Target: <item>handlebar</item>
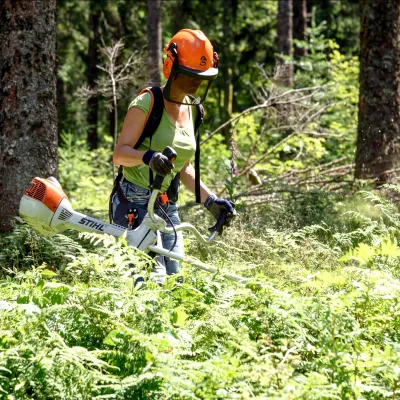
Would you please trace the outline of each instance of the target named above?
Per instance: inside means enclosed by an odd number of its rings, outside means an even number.
[[[175,232],[182,231],[190,231],[197,239],[200,243],[204,244],[208,244],[215,239],[216,236],[222,225],[224,218],[222,220],[220,216],[215,226],[216,230],[212,232],[210,236],[206,239],[202,236],[200,232],[191,224],[187,223],[182,223],[175,227]],[[152,190],[147,209],[150,218],[155,224],[159,224],[160,218],[154,214],[154,205],[157,197],[161,189],[164,178],[157,174],[150,188]],[[171,162],[175,161],[177,155],[174,149],[168,146],[162,152]],[[164,226],[160,230],[167,233],[174,233],[174,228]]]
[[[162,153],[165,156],[169,159],[169,161],[173,162],[175,161],[177,157],[177,152],[176,154],[175,150],[168,146],[166,146]],[[162,190],[161,189],[162,185],[164,178],[164,177],[160,175],[156,175],[156,176],[153,182],[150,187],[150,189]]]
[[[197,239],[200,243],[204,244],[208,244],[216,238],[218,231],[213,231],[210,236],[206,240],[201,234],[192,224],[186,223],[182,223],[174,227],[176,232],[181,231],[190,231]],[[150,218],[155,224],[159,223],[160,218],[154,214],[154,205],[159,192],[159,190],[153,189],[148,203],[147,211]],[[168,233],[174,233],[174,229],[170,227],[164,227],[159,230]]]

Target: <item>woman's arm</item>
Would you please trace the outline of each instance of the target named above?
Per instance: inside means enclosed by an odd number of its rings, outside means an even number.
[[[236,213],[234,206],[230,201],[219,198],[209,190],[205,184],[200,180],[200,192],[201,200],[204,204],[204,205],[217,221],[217,223],[209,229],[214,230],[219,230],[219,233],[222,233],[223,226],[229,226]],[[195,171],[189,160],[180,172],[180,180],[190,191],[195,192]]]
[[[122,165],[128,167],[136,166],[143,164],[142,158],[145,152],[143,151],[135,150],[133,147],[139,139],[143,131],[147,117],[145,112],[141,109],[137,107],[132,107],[128,112],[125,118],[121,134],[113,153],[113,163],[117,165]]]
[[[180,179],[184,186],[188,188],[192,193],[195,193],[195,171],[194,167],[190,164],[190,161],[188,161],[180,172]],[[202,181],[200,181],[200,192],[201,200],[204,204],[205,201],[209,196],[212,193]]]

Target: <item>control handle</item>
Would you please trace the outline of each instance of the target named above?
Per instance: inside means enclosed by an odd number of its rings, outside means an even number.
[[[166,146],[163,151],[162,154],[166,156],[171,162],[175,161],[177,157],[177,153],[176,152],[172,147],[168,146]],[[153,182],[150,187],[151,190],[161,190],[162,185],[164,178],[164,177],[157,174]]]

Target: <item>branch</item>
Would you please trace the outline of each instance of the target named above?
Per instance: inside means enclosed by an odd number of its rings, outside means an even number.
[[[121,70],[117,76],[116,79],[117,81],[120,77],[125,71],[128,67],[129,68],[132,64],[131,60],[132,62],[133,57],[137,55],[136,52],[134,54],[133,52],[127,61],[125,65]]]
[[[354,168],[355,164],[353,163],[354,164],[350,164],[342,166],[341,166],[327,170],[320,172],[321,175],[327,174],[328,175],[332,173],[333,172],[341,171],[342,170],[346,170]]]
[[[262,155],[261,157],[251,164],[238,173],[237,176],[241,176],[245,174],[246,173],[257,164],[263,160],[269,155],[273,152],[292,137],[298,134],[297,132],[294,132],[289,135],[283,139],[271,149]]]
[[[279,102],[272,102],[270,106],[281,105],[292,104],[296,102],[297,102],[313,97],[316,92],[315,90],[314,92],[308,95],[298,98],[293,99],[291,100]]]
[[[311,97],[320,89],[328,85],[320,85],[315,87],[296,89],[292,89],[272,98],[266,99],[264,103],[253,106],[245,110],[236,116],[221,125],[211,133],[209,134],[207,138],[200,143],[203,144],[207,141],[218,132],[224,128],[240,118],[244,115],[251,112],[255,111],[259,109],[273,107],[277,105],[293,104],[302,101]],[[305,91],[309,91],[314,90],[311,94],[298,98],[287,101],[280,102],[276,102],[276,99],[283,97],[289,94],[295,93],[299,93]]]
[[[318,165],[318,166],[309,167],[305,169],[301,170],[293,170],[282,175],[280,175],[280,178],[286,178],[292,175],[302,173],[308,172],[316,169],[320,169],[325,167],[329,167],[340,162],[344,161],[346,158],[347,157],[342,157],[340,158],[327,163]]]
[[[269,105],[265,103],[258,105],[249,108],[245,110],[233,118],[226,122],[220,126],[215,130],[205,139],[201,142],[201,144],[205,143],[207,141],[215,134],[236,120],[240,118],[244,115],[250,112],[254,111],[258,109],[269,107]]]
[[[346,140],[350,140],[351,139],[346,139],[343,135],[335,134],[326,133],[312,132],[303,132],[301,133],[306,134],[310,136],[321,137],[327,137],[338,138]]]
[[[318,85],[318,86],[295,89],[292,89],[285,92],[275,97],[275,99],[277,99],[293,93],[299,93],[305,91],[309,91],[313,90],[314,92],[314,93],[320,89],[321,89],[330,85],[331,84],[325,84],[321,85]]]

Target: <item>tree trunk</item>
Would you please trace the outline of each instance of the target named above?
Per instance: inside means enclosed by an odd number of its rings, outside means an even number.
[[[317,14],[316,19],[318,24],[319,23],[323,21],[326,21],[326,27],[325,36],[328,37],[334,37],[332,28],[331,30],[332,20],[332,5],[331,0],[321,0],[317,2]]]
[[[173,34],[177,33],[180,29],[189,28],[188,21],[195,19],[193,8],[192,0],[176,0],[174,4],[173,11]]]
[[[221,49],[222,53],[221,68],[224,81],[223,88],[223,97],[224,101],[223,106],[223,118],[226,122],[232,118],[233,92],[233,86],[232,82],[233,78],[232,62],[231,60],[232,56],[228,44]],[[234,24],[236,16],[237,0],[222,0],[223,14],[223,25],[224,43],[231,43],[233,40],[233,36],[231,28],[231,24]],[[230,125],[222,129],[222,132],[225,138],[225,144],[229,146],[231,138]]]
[[[25,189],[29,187],[30,181],[36,176],[46,177],[57,174],[57,120],[56,97],[56,0],[1,0],[0,5],[0,69],[0,196],[0,232],[9,232],[12,228],[13,218],[18,212],[19,202]]]
[[[114,107],[112,107],[108,114],[109,126],[109,134],[111,138],[114,138],[115,130],[115,111]],[[112,143],[112,149],[114,149],[114,145]]]
[[[89,9],[89,40],[87,66],[87,75],[88,85],[90,89],[94,89],[96,86],[96,82],[98,79],[98,70],[97,65],[99,64],[98,47],[100,40],[100,18],[101,12],[96,0],[90,0]],[[98,120],[98,111],[99,107],[98,102],[98,97],[94,96],[87,101],[88,110],[87,119],[88,126],[87,141],[90,149],[96,149],[98,146],[98,134],[97,130]]]
[[[293,9],[292,4],[292,0],[278,0],[278,18],[277,35],[278,33],[277,42],[278,54],[285,56],[292,57],[292,36],[293,28],[292,13]],[[285,60],[284,57],[278,56],[277,59],[277,69],[275,75],[275,80],[279,83],[285,86],[291,86],[293,79],[293,63]]]
[[[160,77],[162,54],[161,43],[162,39],[161,18],[161,0],[147,0],[148,12],[147,20],[148,50],[148,63],[149,85],[154,86],[160,86],[161,81]]]
[[[58,121],[65,121],[67,117],[66,108],[67,101],[66,96],[66,90],[65,85],[61,77],[57,76],[56,81],[56,89],[57,107],[57,111]],[[58,142],[61,143],[62,124],[60,122],[58,125]]]
[[[373,178],[376,184],[399,182],[400,170],[400,30],[400,0],[362,0],[360,9],[361,19],[360,46],[360,84],[357,144],[355,178]]]
[[[307,11],[307,15],[311,18],[312,13],[312,9],[313,5],[312,4],[312,0],[306,0]]]
[[[305,33],[307,26],[307,0],[293,0],[293,39],[304,41],[306,40]],[[301,57],[307,54],[307,48],[301,48],[295,45],[294,56]]]

